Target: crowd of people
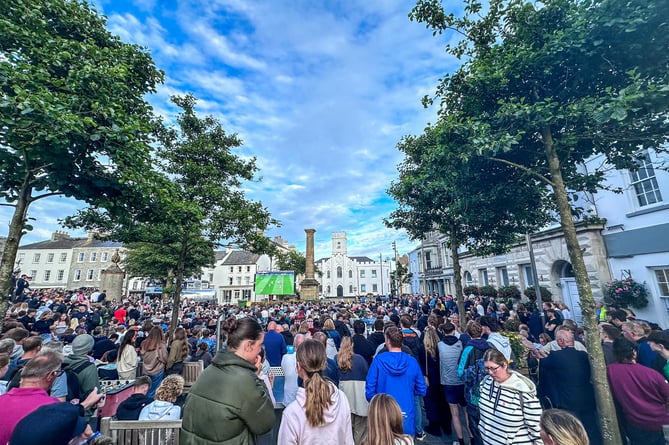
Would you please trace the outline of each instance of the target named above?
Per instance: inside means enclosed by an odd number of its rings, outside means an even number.
[[[181,444],[228,443],[252,444],[275,428],[277,408],[284,407],[276,435],[279,444],[411,444],[433,434],[459,444],[603,444],[588,352],[590,345],[566,305],[547,302],[537,308],[473,296],[466,298],[463,318],[451,296],[405,296],[388,300],[359,298],[346,301],[290,302],[263,302],[241,307],[186,299],[177,307],[179,324],[175,330],[168,329],[173,308],[170,301],[129,297],[116,302],[97,290],[31,290],[26,286],[6,315],[0,342],[0,444],[25,444],[30,421],[49,419],[50,434],[63,440],[42,443],[112,443],[97,431],[95,408],[104,402],[100,380],[133,380],[132,395],[119,405],[115,417],[120,420],[182,420]],[[609,383],[619,414],[621,433],[630,445],[663,445],[662,426],[669,424],[669,364],[669,334],[621,309],[598,305],[599,339],[606,360]],[[186,396],[182,372],[188,361],[202,361],[205,368]],[[272,369],[280,369],[283,379],[282,400],[274,400]]]

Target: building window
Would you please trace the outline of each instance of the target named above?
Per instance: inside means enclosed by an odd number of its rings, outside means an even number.
[[[92,281],[94,278],[94,271],[93,269],[89,269],[88,271],[87,269],[87,281]]]
[[[432,266],[431,257],[431,252],[426,250],[425,255],[426,269],[430,270]]]
[[[246,272],[250,272],[251,271],[251,267],[250,266],[246,266]]]
[[[229,285],[233,285],[233,277],[229,277]]]
[[[470,286],[473,285],[473,281],[472,276],[470,272],[466,271],[464,275],[464,279],[465,283],[466,286]]]
[[[237,285],[241,285],[241,277],[237,277],[236,280]]]
[[[50,280],[51,272],[50,270],[46,270],[44,271],[43,280],[44,282],[48,282]]]
[[[329,270],[326,272],[326,276],[329,280],[331,278],[331,274]]]
[[[37,270],[31,270],[30,273],[30,279],[37,279]]]
[[[348,271],[349,279],[352,279],[353,277],[353,271],[351,270]]]
[[[343,271],[342,267],[338,266],[337,269],[337,278],[342,278],[343,276]]]
[[[20,253],[18,256],[19,263],[23,262],[24,258],[25,260],[25,255],[24,253]]]
[[[53,253],[49,253],[48,255],[47,253],[47,263],[53,263],[54,259],[54,255]]]
[[[232,265],[230,268],[230,273],[233,273],[234,272],[234,268]]]
[[[329,296],[331,289],[332,288],[328,285],[326,289],[328,290],[326,291]]]
[[[244,300],[250,300],[251,298],[251,290],[247,289],[246,289],[242,291],[242,295]]]
[[[377,271],[376,269],[372,269],[371,272],[371,277],[373,278],[377,278]]]
[[[503,266],[504,267],[498,267],[497,270],[497,281],[500,287],[501,286],[507,286],[509,285],[509,281],[507,268]]]
[[[81,277],[82,271],[78,269],[74,271],[74,281],[80,281],[81,279]]]
[[[377,293],[378,291],[378,286],[377,284],[373,284],[372,287],[372,292]]]
[[[365,284],[361,284],[361,289],[360,289],[362,293],[366,292],[366,286]]]
[[[61,253],[60,256],[59,262],[61,263],[65,263],[67,259],[67,253]]]
[[[352,294],[353,292],[353,287],[351,284],[349,287],[349,293]]]
[[[235,290],[234,293],[234,298],[237,300],[241,299],[240,298],[240,290]]]
[[[33,263],[39,263],[41,255],[42,254],[36,253],[33,256]]]
[[[661,297],[669,297],[669,268],[662,269],[655,269],[655,275],[658,285]]]
[[[481,286],[485,286],[489,284],[488,279],[487,269],[479,269],[479,281]]]
[[[232,291],[228,290],[224,290],[223,293],[223,301],[226,303],[230,303],[232,298]]]
[[[241,274],[242,270],[242,266],[238,266],[238,272],[240,272]]]
[[[209,277],[209,281],[210,283],[213,282],[213,273],[209,273],[208,276]]]
[[[245,284],[248,285],[250,284],[250,277],[246,276],[245,279]]]
[[[639,165],[639,169],[635,171],[630,171],[631,184],[634,190],[637,200],[638,207],[642,207],[660,202],[662,202],[662,198],[650,158],[649,153],[645,152],[642,159],[637,160],[637,164]]]
[[[90,255],[90,261],[93,262],[97,261],[97,252],[91,252]]]
[[[82,252],[81,251],[78,255],[78,262],[82,262],[84,261],[84,257],[86,255]]]
[[[534,279],[534,275],[533,270],[531,265],[527,264],[520,266],[522,271],[524,281],[526,288],[533,287],[535,284]]]
[[[58,270],[57,275],[57,281],[63,281],[64,277],[64,270]]]
[[[109,258],[109,253],[107,252],[102,252],[101,257],[101,262],[107,262]]]
[[[360,270],[360,278],[365,278],[365,270]]]

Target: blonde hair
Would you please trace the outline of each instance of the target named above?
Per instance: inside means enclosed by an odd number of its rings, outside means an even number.
[[[309,332],[309,325],[307,321],[303,321],[300,325],[298,332],[300,334],[308,334]]]
[[[337,363],[340,370],[345,373],[351,371],[353,362],[353,357],[354,353],[352,339],[348,336],[346,336],[342,339],[339,351],[337,355]]]
[[[296,353],[296,360],[300,367],[306,374],[306,378],[304,381],[304,387],[306,394],[305,410],[308,424],[313,427],[317,427],[322,426],[325,422],[325,418],[324,413],[327,407],[332,404],[331,398],[335,387],[323,378],[322,372],[327,367],[327,359],[325,347],[321,342],[312,339],[308,339],[298,346]]]
[[[571,414],[565,411],[557,409],[549,409],[542,412],[540,423],[541,428],[546,434],[551,436],[556,445],[589,445],[589,440],[586,432],[580,420]]]
[[[323,325],[323,329],[326,330],[335,330],[335,326],[333,320],[328,318],[324,323]]]
[[[434,359],[436,359],[437,350],[437,346],[440,340],[435,328],[430,325],[427,325],[424,331],[424,346],[427,353]]]
[[[384,393],[379,393],[373,397],[370,403],[368,413],[368,426],[366,438],[363,443],[366,445],[389,445],[399,443],[408,445],[412,443],[409,436],[403,434],[403,418],[401,410],[398,404],[392,396]]]
[[[184,379],[181,375],[173,374],[164,378],[156,391],[155,396],[156,400],[165,401],[174,403],[178,397],[183,393],[184,383]]]

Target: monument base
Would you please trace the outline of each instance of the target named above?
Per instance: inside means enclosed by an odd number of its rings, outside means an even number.
[[[318,281],[312,278],[305,278],[300,284],[300,298],[303,300],[314,300],[318,299],[318,291],[319,285]]]

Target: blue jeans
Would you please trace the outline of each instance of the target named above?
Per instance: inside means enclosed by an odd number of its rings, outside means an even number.
[[[423,424],[422,405],[423,397],[419,396],[414,396],[415,410],[415,434],[420,436],[423,432]]]
[[[151,386],[147,394],[148,397],[154,398],[156,390],[162,381],[164,376],[164,371],[160,371],[160,372],[154,375],[148,375],[151,379]]]

